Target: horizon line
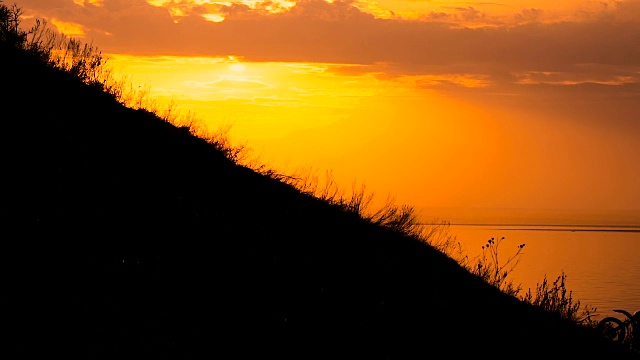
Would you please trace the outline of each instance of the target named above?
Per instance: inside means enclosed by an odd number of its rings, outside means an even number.
[[[561,231],[606,232],[640,232],[640,224],[628,225],[630,224],[546,224],[506,223],[459,223],[447,222],[447,225],[452,226],[467,226],[490,227],[511,227],[508,229],[502,229],[504,230],[523,231],[527,230],[536,231]],[[418,225],[425,226],[437,226],[442,224],[426,223],[418,223]]]

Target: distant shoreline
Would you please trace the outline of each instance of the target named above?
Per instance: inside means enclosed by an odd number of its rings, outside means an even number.
[[[449,223],[450,226],[485,227],[500,228],[501,230],[520,231],[552,231],[575,232],[619,232],[640,233],[640,225],[606,225],[608,224],[594,225],[568,224],[505,224],[495,223],[491,224],[483,223]],[[423,225],[433,225],[431,224],[420,224]]]
[[[640,209],[632,210],[609,210],[605,209],[601,210],[542,209],[470,208],[422,208],[420,212],[420,223],[429,224],[434,224],[444,220],[450,225],[461,226],[487,226],[524,228],[533,227],[537,229],[544,227],[555,230],[559,228],[586,229],[596,229],[602,231],[603,227],[615,230],[624,229],[640,229]]]

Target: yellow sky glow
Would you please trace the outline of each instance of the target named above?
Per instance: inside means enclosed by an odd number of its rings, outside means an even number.
[[[186,1],[175,3],[171,1],[161,0],[146,0],[150,5],[167,8],[176,21],[185,16],[195,7],[204,6],[209,7],[209,11],[200,15],[206,20],[213,22],[222,22],[225,18],[224,13],[220,12],[219,5],[228,6],[235,4],[245,5],[251,9],[259,10],[263,10],[269,13],[279,13],[287,11],[297,3],[295,1],[279,0],[236,0],[222,1],[196,0]]]
[[[470,89],[487,86],[487,80],[472,74],[458,74],[388,77],[364,71],[344,71],[344,67],[359,68],[355,65],[300,63],[261,63],[243,62],[241,58],[135,57],[111,54],[109,64],[128,74],[135,74],[137,81],[150,85],[153,97],[166,104],[172,99],[180,108],[192,110],[212,129],[230,126],[232,140],[249,146],[260,162],[286,173],[294,173],[310,167],[319,171],[331,170],[335,179],[347,190],[355,183],[364,183],[377,194],[376,201],[380,204],[391,194],[398,202],[439,207],[463,207],[468,204],[482,204],[489,207],[517,206],[523,202],[538,208],[557,201],[588,207],[595,201],[605,207],[623,200],[617,192],[622,187],[632,191],[639,174],[629,169],[631,159],[606,144],[615,134],[598,133],[595,129],[584,128],[578,132],[560,118],[542,124],[526,113],[498,111],[456,99],[449,94],[423,87],[444,82]],[[592,146],[600,151],[595,158],[581,158]],[[538,195],[534,201],[528,194],[540,191],[541,184],[545,184],[545,195]],[[573,169],[570,176],[556,176],[569,168]],[[597,191],[591,198],[584,198],[581,193]],[[590,183],[580,184],[584,176],[590,176]],[[599,143],[587,139],[601,139]],[[626,180],[618,178],[625,173]]]
[[[507,130],[499,127],[491,112],[463,103],[432,90],[419,88],[425,82],[451,81],[469,87],[483,86],[482,80],[461,75],[441,76],[409,76],[387,79],[368,73],[344,75],[333,70],[345,65],[297,63],[249,63],[227,58],[134,57],[111,54],[109,63],[124,73],[136,74],[136,80],[150,85],[153,97],[166,104],[173,100],[180,108],[192,110],[212,129],[230,125],[232,140],[246,143],[263,163],[284,172],[294,173],[310,167],[320,171],[331,170],[336,180],[348,190],[353,182],[364,183],[378,195],[376,201],[383,202],[388,194],[405,203],[427,203],[439,206],[452,203],[461,206],[468,201],[487,201],[491,193],[506,182],[507,172],[494,165],[505,161],[516,162],[509,153],[501,153],[501,148],[508,140]],[[491,180],[485,178],[487,168],[492,168]],[[420,189],[442,189],[435,192]]]
[[[66,22],[53,18],[50,23],[55,26],[59,32],[66,35],[70,37],[84,37],[85,33],[84,27],[81,25],[76,23]]]
[[[284,63],[252,63],[240,62],[236,59],[220,58],[139,57],[109,55],[109,65],[123,73],[135,74],[135,80],[142,84],[150,84],[153,97],[166,104],[172,99],[177,102],[190,104],[202,118],[212,122],[221,121],[234,125],[234,132],[239,139],[264,140],[285,136],[295,130],[325,126],[337,121],[358,108],[360,100],[394,90],[402,90],[403,83],[385,84],[389,89],[380,86],[381,82],[372,75],[342,76],[331,73],[331,64]]]
[[[500,3],[479,0],[441,1],[387,0],[324,1],[198,0],[148,0],[144,2],[59,0],[55,7],[47,0],[29,0],[25,20],[41,15],[66,35],[93,39],[117,74],[130,75],[135,88],[148,88],[158,110],[168,109],[170,104],[199,118],[211,131],[229,126],[232,143],[247,145],[262,163],[286,174],[312,168],[320,172],[330,171],[341,186],[348,189],[354,181],[365,183],[381,202],[390,194],[399,202],[420,208],[581,209],[585,211],[631,209],[640,210],[639,142],[640,50],[635,39],[640,37],[640,0],[516,0]]]
[[[80,6],[84,6],[83,7],[87,4],[89,4],[97,6],[103,6],[104,4],[104,0],[73,0],[74,3]]]

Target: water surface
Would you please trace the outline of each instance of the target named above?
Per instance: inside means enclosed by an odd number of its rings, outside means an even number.
[[[597,318],[615,314],[612,309],[625,309],[632,312],[640,310],[640,264],[638,260],[640,253],[640,227],[624,226],[536,225],[451,225],[449,231],[463,247],[464,252],[471,257],[481,255],[482,247],[491,238],[499,239],[506,238],[500,243],[498,251],[501,263],[516,253],[518,245],[525,244],[520,261],[509,276],[517,284],[522,284],[523,292],[530,288],[534,290],[545,277],[551,282],[563,273],[567,276],[566,288],[571,291],[574,301],[580,301],[581,305],[597,309]]]

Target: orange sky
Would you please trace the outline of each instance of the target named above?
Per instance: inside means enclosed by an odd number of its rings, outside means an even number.
[[[570,209],[593,213],[627,211],[640,215],[640,0],[604,1],[511,0],[507,2],[399,0],[325,2],[321,0],[287,1],[125,0],[21,0],[26,25],[36,17],[46,19],[52,28],[96,45],[109,58],[108,65],[150,87],[152,96],[162,105],[172,99],[183,109],[193,111],[212,128],[231,124],[232,141],[249,145],[265,164],[290,172],[311,168],[321,173],[329,169],[344,188],[363,181],[381,202],[389,193],[400,203],[422,208],[501,209]],[[453,213],[434,209],[429,215]]]

